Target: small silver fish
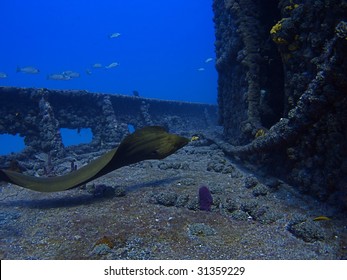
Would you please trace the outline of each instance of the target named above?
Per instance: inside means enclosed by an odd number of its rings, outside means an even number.
[[[31,66],[26,66],[28,67],[17,67],[17,68],[16,72],[20,72],[28,74],[38,74],[40,72],[39,69],[36,68]]]
[[[81,75],[77,72],[72,71],[68,70],[69,71],[63,71],[61,74],[67,77],[72,78],[79,78],[80,76]]]
[[[2,72],[0,72],[0,79],[4,79],[8,77],[6,73]]]
[[[50,74],[52,75],[48,75],[47,78],[47,79],[52,80],[68,80],[72,79],[68,76],[66,76],[62,74]]]
[[[205,63],[209,63],[209,62],[213,61],[213,58],[209,57],[211,58],[207,58],[205,61]]]
[[[93,72],[89,69],[87,69],[85,70],[86,74],[91,75],[92,73]]]
[[[205,68],[201,68],[203,67],[197,69],[197,71],[201,71],[199,72],[204,71],[205,71]]]
[[[94,68],[102,68],[103,67],[102,64],[98,63],[96,63],[91,66]]]
[[[122,34],[118,33],[114,33],[110,35],[109,36],[110,39],[115,38],[117,38]]]
[[[104,67],[107,69],[113,68],[119,66],[119,63],[115,62],[112,63],[107,66]]]

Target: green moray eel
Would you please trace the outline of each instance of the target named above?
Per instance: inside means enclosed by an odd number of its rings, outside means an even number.
[[[187,144],[190,140],[180,136],[166,132],[164,128],[157,126],[150,126],[138,130],[126,137],[117,148],[113,149],[86,165],[77,170],[65,175],[54,177],[38,177],[25,175],[17,172],[0,169],[0,180],[20,186],[29,189],[41,192],[54,192],[67,190],[84,184],[108,173],[116,169],[145,160],[152,159],[162,159],[172,154]]]

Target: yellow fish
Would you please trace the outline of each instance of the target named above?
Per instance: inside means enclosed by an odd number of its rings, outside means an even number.
[[[332,220],[328,217],[324,216],[319,216],[314,218],[313,217],[313,221],[325,221]]]

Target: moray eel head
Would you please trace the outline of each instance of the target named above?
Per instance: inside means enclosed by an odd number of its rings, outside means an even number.
[[[164,128],[157,126],[150,126],[139,130],[128,136],[124,139],[118,148],[115,157],[116,162],[122,166],[138,162],[143,160],[152,159],[162,159],[172,154],[184,146],[189,143],[189,139],[178,135],[173,134],[169,134]]]

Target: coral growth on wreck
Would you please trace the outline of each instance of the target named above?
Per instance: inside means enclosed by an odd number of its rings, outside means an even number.
[[[256,164],[256,168],[275,174],[295,183],[300,190],[323,199],[334,199],[340,181],[347,177],[347,157],[346,112],[347,98],[345,94],[347,87],[346,78],[347,66],[347,26],[345,18],[347,7],[346,1],[316,1],[310,0],[300,1],[284,0],[267,2],[246,0],[230,1],[215,0],[213,6],[215,14],[214,18],[216,34],[216,67],[219,73],[218,86],[218,99],[220,110],[220,122],[224,127],[224,135],[231,145],[224,150],[230,154]],[[262,137],[253,137],[259,134],[258,127],[265,127],[269,131]]]

